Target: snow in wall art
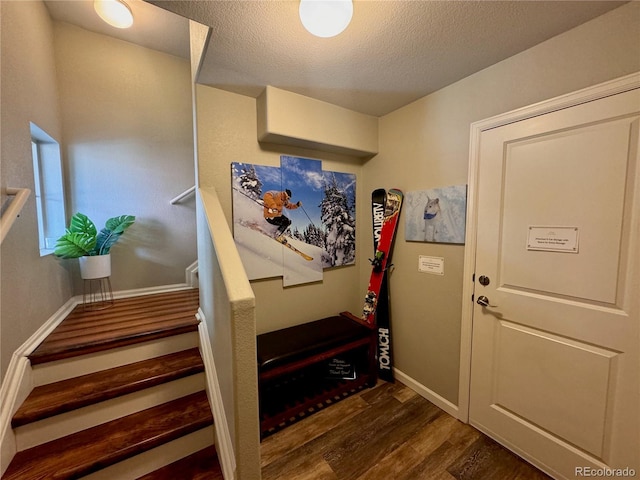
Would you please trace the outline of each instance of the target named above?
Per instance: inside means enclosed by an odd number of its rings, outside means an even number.
[[[355,260],[355,174],[322,171],[321,161],[281,155],[281,167],[270,167],[244,163],[232,163],[233,212],[234,238],[248,276],[252,280],[282,276],[285,286],[321,281],[323,268],[353,264]]]
[[[411,192],[407,192],[405,199],[405,240],[412,241],[464,244],[466,207],[466,185],[447,187]]]

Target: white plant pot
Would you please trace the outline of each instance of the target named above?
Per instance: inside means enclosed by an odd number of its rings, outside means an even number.
[[[79,261],[81,276],[81,278],[87,280],[109,277],[111,274],[111,263],[110,254],[105,255],[87,256],[79,257]]]

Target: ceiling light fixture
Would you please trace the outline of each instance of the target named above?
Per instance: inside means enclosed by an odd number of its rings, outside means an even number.
[[[117,28],[128,28],[132,26],[133,22],[133,15],[128,5],[123,0],[94,0],[94,9],[105,22]]]
[[[353,5],[352,0],[300,0],[299,13],[300,18],[303,25],[309,32],[316,36],[326,38],[336,36],[346,29],[350,22],[353,14]]]

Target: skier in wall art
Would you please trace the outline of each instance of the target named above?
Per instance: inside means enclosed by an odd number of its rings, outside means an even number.
[[[293,210],[302,206],[302,202],[292,203],[290,201],[292,194],[291,190],[287,189],[283,191],[269,191],[265,193],[263,198],[264,204],[264,217],[267,222],[278,227],[275,236],[277,240],[283,235],[291,224],[291,220],[283,214],[283,208]]]

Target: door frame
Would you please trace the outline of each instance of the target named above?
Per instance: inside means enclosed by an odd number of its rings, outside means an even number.
[[[465,246],[463,270],[463,278],[460,359],[458,420],[469,424],[472,337],[474,304],[473,299],[475,285],[474,280],[476,257],[476,247],[478,192],[477,184],[480,170],[480,141],[482,133],[488,130],[589,102],[635,89],[640,87],[640,71],[632,74],[528,106],[472,123],[470,130],[470,151],[467,188],[467,200]]]

